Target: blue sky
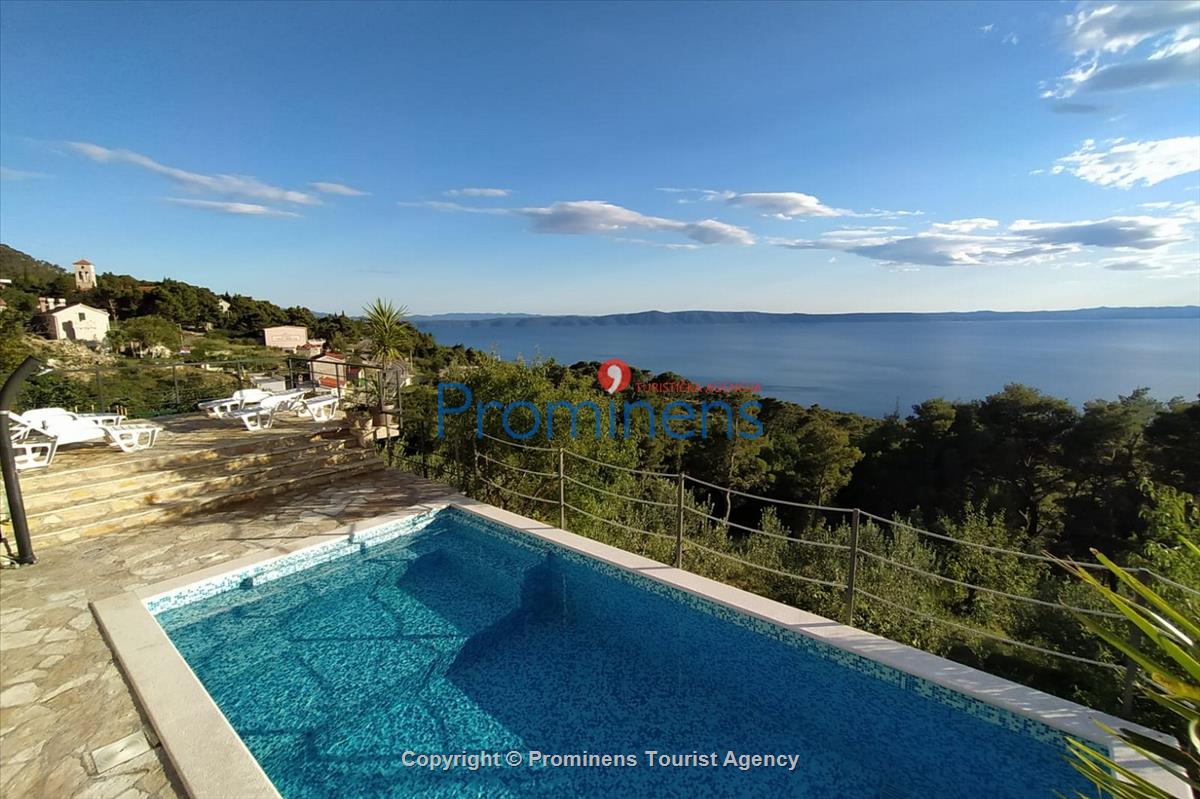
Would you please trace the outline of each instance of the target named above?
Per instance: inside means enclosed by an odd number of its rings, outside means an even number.
[[[18,249],[65,265],[83,256],[105,271],[186,281],[328,311],[355,311],[378,294],[418,312],[501,311],[592,313],[703,308],[806,312],[1057,308],[1200,303],[1200,2],[1165,3],[421,4],[5,4],[0,20],[0,238]]]

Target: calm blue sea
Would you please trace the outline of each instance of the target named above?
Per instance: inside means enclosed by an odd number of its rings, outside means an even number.
[[[616,797],[629,798],[776,797],[914,799],[1038,799],[1087,789],[1065,760],[1063,740],[1045,728],[1035,738],[1031,722],[1003,726],[840,663],[832,651],[791,643],[682,601],[682,593],[649,590],[645,579],[619,579],[585,559],[452,512],[443,512],[422,531],[266,584],[231,591],[160,614],[157,619],[285,799],[353,799],[357,797]],[[445,769],[424,768],[415,756],[484,753],[514,759]],[[531,752],[559,755],[618,755],[621,762],[546,767]],[[738,756],[794,755],[790,766],[738,767]],[[684,760],[652,762],[649,750]],[[716,762],[685,758],[718,753]]]
[[[760,384],[764,395],[878,417],[932,397],[967,400],[981,398],[1013,382],[1024,383],[1079,405],[1094,398],[1112,399],[1145,385],[1160,399],[1200,395],[1200,316],[1190,319],[1170,319],[782,322],[604,326],[473,326],[461,323],[418,322],[444,345],[461,344],[498,353],[503,358],[550,356],[563,363],[617,358],[654,373],[671,370],[697,383],[734,382]]]

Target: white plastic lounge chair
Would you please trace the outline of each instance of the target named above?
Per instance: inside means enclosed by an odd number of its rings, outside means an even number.
[[[49,466],[57,449],[57,441],[53,438],[44,436],[27,425],[13,420],[11,427],[11,437],[14,454],[14,462],[19,471]]]
[[[128,453],[153,446],[162,427],[142,422],[124,423],[124,417],[116,414],[82,415],[73,413],[60,408],[32,409],[24,414],[8,413],[16,432],[21,433],[21,440],[25,440],[32,432],[53,439],[57,447],[80,443],[106,442]]]
[[[243,408],[226,413],[224,418],[236,419],[242,422],[248,431],[253,431],[270,428],[273,424],[275,415],[280,412],[290,410],[297,404],[303,400],[304,393],[301,389],[270,395],[262,399],[256,406]]]
[[[24,420],[39,428],[45,420],[68,415],[77,420],[84,420],[97,425],[108,427],[114,427],[122,424],[126,418],[124,414],[116,413],[87,413],[83,414],[70,412],[62,408],[40,408],[26,411],[21,415]]]
[[[211,418],[224,418],[234,411],[258,404],[267,397],[272,396],[270,392],[255,388],[237,390],[228,398],[209,400],[198,403],[197,407],[204,412]]]
[[[14,461],[18,471],[47,467],[51,464],[57,449],[57,442],[53,438],[29,439],[13,442],[14,456]]]
[[[338,407],[340,400],[336,395],[322,395],[300,400],[297,407],[297,415],[303,418],[308,418],[314,421],[326,421],[331,420]]]

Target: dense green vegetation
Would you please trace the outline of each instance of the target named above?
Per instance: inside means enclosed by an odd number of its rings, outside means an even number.
[[[683,441],[645,435],[645,414],[636,414],[637,436],[594,439],[589,413],[581,415],[582,434],[571,440],[566,410],[553,428],[519,443],[548,449],[525,449],[488,438],[476,439],[474,414],[448,417],[444,440],[437,439],[434,389],[422,386],[406,396],[406,433],[392,456],[405,467],[458,482],[471,494],[558,524],[558,447],[613,467],[566,455],[567,528],[669,563],[673,557],[678,484],[675,478],[629,473],[618,467],[686,475],[714,485],[785,501],[859,508],[961,541],[1022,552],[1080,558],[1097,546],[1127,564],[1148,566],[1173,580],[1200,587],[1195,564],[1180,556],[1180,534],[1200,542],[1200,520],[1194,495],[1200,483],[1200,403],[1157,403],[1142,389],[1116,400],[1091,402],[1081,409],[1017,384],[983,400],[960,403],[932,400],[882,420],[764,399],[764,437],[753,441],[720,435]],[[853,623],[881,634],[1094,706],[1117,709],[1121,669],[1097,668],[999,641],[982,633],[1120,666],[1120,659],[1057,605],[1098,608],[1103,604],[1052,563],[925,536],[903,526],[867,521],[860,532],[860,546],[875,555],[859,562],[859,592]],[[824,545],[848,542],[849,516],[765,501],[686,481],[685,537],[684,567],[831,617],[843,615],[847,554]],[[595,379],[597,364],[487,362],[448,376],[471,387],[476,402],[527,400],[541,409],[554,400],[608,404]],[[674,399],[719,399],[716,395],[637,394],[631,389],[622,399],[646,401],[658,409]],[[505,440],[498,410],[484,415],[486,434]],[[522,408],[511,419],[515,430],[528,430],[533,422]],[[632,382],[671,383],[677,376],[640,374]],[[779,571],[830,582],[834,587],[804,582]],[[1153,709],[1140,705],[1139,717],[1154,721]],[[1039,600],[1024,603],[995,591]],[[914,568],[949,579],[925,577]]]

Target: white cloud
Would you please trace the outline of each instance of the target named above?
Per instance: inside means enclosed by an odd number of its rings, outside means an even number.
[[[1057,174],[1065,170],[1086,181],[1099,185],[1129,189],[1136,185],[1152,186],[1174,177],[1200,171],[1200,135],[1151,141],[1112,141],[1108,150],[1098,148],[1093,140],[1087,140],[1074,152],[1059,159],[1054,168]]]
[[[752,209],[766,215],[782,219],[791,219],[799,217],[828,217],[851,216],[853,212],[843,209],[833,208],[824,204],[814,196],[797,192],[752,192],[748,193],[722,195],[727,203]]]
[[[969,218],[943,223],[931,223],[929,231],[948,233],[969,233],[979,230],[992,229],[999,226],[999,221],[987,218]]]
[[[861,212],[828,206],[813,195],[799,192],[737,192],[725,190],[661,187],[658,191],[696,195],[694,199],[690,198],[678,199],[678,203],[689,203],[698,200],[723,203],[756,211],[766,217],[784,220],[810,217],[819,218],[831,217],[888,218],[904,216],[921,215],[922,211],[895,211],[876,209]]]
[[[1070,222],[1038,222],[1030,220],[1018,220],[1008,227],[1010,231],[1040,242],[1114,248],[1148,250],[1188,240],[1183,227],[1191,221],[1180,217],[1116,216],[1104,219]]]
[[[1079,3],[1075,12],[1066,17],[1068,32],[1067,42],[1075,57],[1075,65],[1044,91],[1042,97],[1066,98],[1080,91],[1094,92],[1134,90],[1200,81],[1200,0],[1140,0],[1136,2]]]
[[[336,195],[353,197],[358,196],[368,196],[370,193],[340,183],[324,182],[310,182],[308,185],[319,192]]]
[[[1114,271],[1153,271],[1163,269],[1161,265],[1146,260],[1127,259],[1101,262],[1101,265],[1104,269]]]
[[[501,198],[510,196],[513,192],[511,189],[497,188],[488,188],[468,187],[466,188],[454,189],[443,192],[447,196],[456,197],[460,196],[469,197],[480,197]]]
[[[15,169],[4,166],[0,166],[0,180],[5,181],[17,181],[43,179],[50,177],[49,175],[39,172]]]
[[[456,212],[497,215],[503,215],[513,213],[515,209],[501,208],[485,208],[466,206],[455,202],[437,201],[430,200],[417,202],[398,202],[397,205],[403,207],[423,207],[445,212]]]
[[[1169,245],[1193,241],[1185,228],[1195,220],[1184,216],[1154,217],[1147,216],[1115,217],[1102,219],[1067,222],[1016,221],[1000,232],[998,221],[980,218],[931,224],[927,230],[914,234],[886,231],[834,231],[815,240],[775,240],[770,243],[793,249],[816,249],[844,251],[892,265],[947,266],[972,266],[1053,263],[1066,256],[1091,248],[1121,252],[1140,251],[1164,252]],[[1148,262],[1145,257],[1122,256],[1120,263]]]
[[[589,200],[585,201],[557,202],[549,206],[520,208],[514,212],[533,220],[534,232],[564,234],[604,234],[633,229],[676,232],[702,244],[734,244],[751,245],[756,239],[748,230],[711,219],[691,222],[647,215],[606,202]]]
[[[1070,42],[1076,53],[1092,51],[1117,54],[1127,52],[1145,41],[1169,33],[1179,38],[1196,33],[1200,25],[1200,3],[1193,0],[1141,0],[1134,2],[1081,3],[1074,14],[1068,16],[1067,21],[1070,28]]]
[[[1003,37],[1001,41],[1006,44],[1014,45],[1014,46],[1019,44],[1019,38],[1017,34],[1010,32]]]
[[[144,155],[126,150],[115,150],[84,142],[66,142],[67,146],[76,152],[98,163],[128,163],[166,177],[182,187],[196,191],[205,191],[224,196],[239,197],[257,200],[308,205],[320,204],[320,200],[313,194],[269,185],[249,176],[217,174],[211,175],[195,173],[161,164]]]
[[[224,214],[271,217],[299,217],[300,215],[294,212],[282,210],[254,203],[213,201],[194,199],[166,198],[168,202],[182,206],[208,210]]]
[[[729,244],[754,245],[756,238],[751,232],[743,228],[713,219],[707,219],[691,222],[663,217],[651,216],[604,201],[586,200],[582,201],[562,201],[540,207],[500,208],[485,208],[444,201],[404,202],[398,204],[405,207],[425,207],[441,211],[501,215],[517,215],[531,220],[531,229],[538,233],[574,235],[596,234],[607,235],[639,230],[644,231],[676,233],[701,244]],[[623,243],[641,243],[640,239],[624,237]]]

